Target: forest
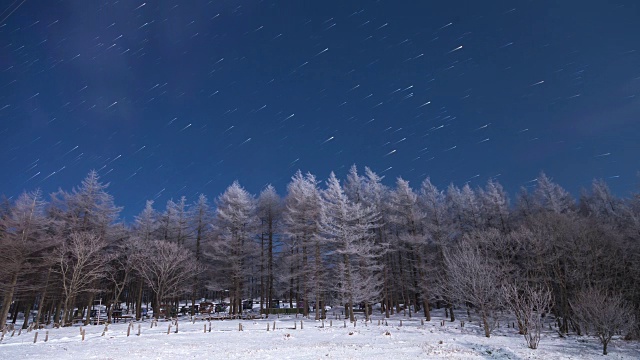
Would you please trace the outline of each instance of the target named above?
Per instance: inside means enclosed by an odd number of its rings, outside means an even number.
[[[47,201],[39,190],[23,193],[13,201],[5,200],[0,206],[0,330],[15,322],[18,312],[38,314],[22,324],[69,326],[75,321],[90,322],[90,309],[98,299],[107,306],[109,319],[124,303],[138,321],[147,307],[159,310],[160,304],[227,300],[229,316],[241,315],[244,301],[254,299],[263,311],[283,302],[318,320],[324,317],[325,305],[344,305],[347,318],[354,320],[354,308],[362,307],[367,318],[373,305],[386,317],[402,311],[430,322],[432,308],[444,308],[450,321],[470,312],[479,318],[486,337],[490,337],[500,314],[511,313],[530,348],[537,348],[544,317],[553,316],[559,334],[596,334],[605,348],[614,335],[637,340],[640,330],[636,321],[640,313],[640,193],[624,199],[613,195],[604,181],[596,180],[576,198],[542,172],[532,188],[522,188],[513,202],[498,182],[490,179],[483,187],[472,188],[469,184],[438,189],[428,178],[416,187],[399,177],[392,188],[383,184],[381,177],[366,167],[363,175],[353,166],[342,181],[332,173],[326,181],[298,171],[292,178],[283,197],[270,185],[255,196],[235,182],[212,202],[203,194],[190,202],[184,197],[168,201],[161,210],[150,200],[130,225],[120,218],[121,209],[93,170],[75,189],[52,193]]]

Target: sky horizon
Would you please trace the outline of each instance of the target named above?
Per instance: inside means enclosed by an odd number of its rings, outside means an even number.
[[[187,5],[180,2],[88,2],[77,0],[42,3],[27,1],[0,7],[0,169],[0,194],[12,197],[40,187],[46,195],[60,188],[69,191],[95,168],[129,222],[151,198],[161,210],[167,200],[186,196],[190,203],[202,192],[212,201],[236,180],[255,195],[267,184],[273,184],[281,196],[295,171],[311,172],[323,183],[332,170],[343,179],[352,163],[362,172],[367,165],[392,186],[400,175],[416,188],[428,175],[441,190],[450,184],[484,186],[488,179],[497,178],[513,200],[520,186],[529,186],[542,170],[577,198],[581,188],[588,188],[593,179],[605,179],[614,193],[623,198],[637,191],[640,166],[640,54],[635,34],[640,33],[640,4],[632,1],[605,2],[501,1],[490,2],[454,1],[444,3],[373,1],[299,3],[287,1],[195,1]]]

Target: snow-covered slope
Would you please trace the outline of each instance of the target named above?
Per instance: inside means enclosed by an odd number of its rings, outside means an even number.
[[[198,319],[193,324],[188,317],[178,319],[178,333],[174,324],[167,335],[170,322],[161,321],[153,329],[149,320],[140,323],[141,335],[137,337],[138,325],[135,321],[127,338],[128,324],[111,324],[103,337],[104,325],[84,327],[85,337],[83,342],[79,326],[59,329],[38,330],[37,343],[33,343],[35,331],[23,331],[21,335],[7,333],[0,345],[0,359],[237,359],[386,359],[448,358],[453,359],[580,359],[603,358],[597,338],[570,336],[562,339],[552,330],[547,329],[537,350],[528,349],[523,339],[515,330],[504,325],[490,338],[484,338],[476,322],[467,322],[462,329],[459,322],[441,324],[442,316],[437,316],[430,322],[421,323],[420,318],[397,315],[378,325],[379,316],[374,316],[372,322],[357,321],[356,326],[338,319],[331,313],[331,320],[327,319],[324,323],[292,316],[259,320],[227,320],[210,322]],[[640,359],[640,347],[638,343],[617,339],[612,342],[607,359]],[[44,342],[46,330],[49,334],[48,342]],[[239,332],[239,323],[244,328]]]

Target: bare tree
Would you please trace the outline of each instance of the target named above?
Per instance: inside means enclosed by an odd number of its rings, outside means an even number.
[[[202,269],[194,259],[194,255],[188,250],[182,248],[176,243],[160,240],[156,240],[139,244],[140,246],[136,251],[141,254],[136,263],[136,268],[141,276],[154,293],[157,299],[158,305],[173,297],[186,293],[190,290],[191,281]],[[154,309],[154,316],[157,320],[159,316],[159,309]]]
[[[502,286],[505,294],[505,300],[514,313],[518,322],[520,332],[524,337],[529,348],[533,349],[537,349],[540,341],[540,336],[543,325],[543,316],[551,305],[552,300],[551,291],[547,288],[535,288],[525,285],[519,287],[513,284],[506,284]]]
[[[444,262],[446,267],[447,277],[445,292],[454,299],[471,304],[480,314],[484,329],[485,336],[488,338],[497,324],[496,313],[504,303],[501,285],[505,274],[497,262],[492,259],[484,250],[471,240],[469,236],[465,236],[462,241],[450,248],[444,250]]]
[[[103,252],[106,242],[101,238],[92,233],[82,232],[80,233],[72,233],[68,241],[64,241],[58,249],[56,253],[57,265],[53,271],[59,274],[61,279],[64,299],[63,326],[71,325],[72,317],[76,298],[80,293],[85,292],[89,293],[99,291],[98,289],[93,288],[97,281],[105,277],[108,263],[111,257]]]
[[[614,335],[619,334],[632,330],[635,324],[635,319],[632,307],[619,295],[610,293],[604,289],[596,287],[589,287],[578,292],[571,304],[571,306],[579,323],[584,327],[587,333],[593,332],[599,339],[603,347],[603,355],[607,355],[607,347]]]

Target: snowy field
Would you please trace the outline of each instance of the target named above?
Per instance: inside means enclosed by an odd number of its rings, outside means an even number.
[[[516,330],[502,326],[489,338],[484,337],[477,321],[460,326],[460,322],[440,324],[444,314],[436,310],[432,321],[421,324],[420,318],[397,315],[378,325],[379,315],[374,315],[371,323],[357,321],[356,326],[335,318],[331,310],[325,323],[293,316],[256,320],[224,320],[208,321],[197,319],[193,324],[188,316],[178,319],[178,333],[174,323],[167,334],[171,321],[160,321],[152,329],[150,320],[134,322],[127,337],[128,324],[122,323],[111,324],[103,337],[104,324],[84,327],[85,337],[83,342],[80,326],[38,330],[37,341],[34,345],[35,331],[11,334],[7,333],[0,344],[0,359],[241,359],[428,359],[437,358],[460,359],[585,359],[598,358],[621,359],[640,359],[640,343],[614,339],[609,347],[609,355],[601,356],[601,346],[596,338],[571,336],[563,339],[547,327],[537,350],[528,349],[522,336],[518,335]],[[138,323],[142,332],[138,337]],[[48,330],[48,342],[44,341]],[[244,328],[239,332],[239,323]]]

